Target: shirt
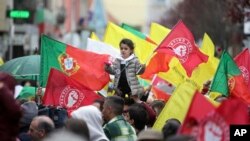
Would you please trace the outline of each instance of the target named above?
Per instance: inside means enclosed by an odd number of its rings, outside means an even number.
[[[111,141],[136,141],[137,138],[135,130],[123,117],[124,116],[119,115],[110,120],[107,124],[104,125],[104,131],[106,135],[110,140]]]

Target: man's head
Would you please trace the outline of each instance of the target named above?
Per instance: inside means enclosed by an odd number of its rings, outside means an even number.
[[[42,139],[48,135],[49,133],[53,131],[55,127],[53,122],[49,117],[45,116],[38,116],[36,117],[32,120],[32,121],[30,125],[29,132],[28,132],[30,135],[33,141],[37,141]]]
[[[143,105],[139,104],[140,103],[137,103],[133,104],[133,105],[129,107],[127,111],[122,111],[124,112],[123,115],[126,120],[136,129],[137,133],[144,129],[146,124],[148,121],[148,114],[146,110]]]
[[[29,102],[26,102],[21,105],[21,110],[22,108],[23,115],[20,122],[21,127],[29,127],[31,122],[32,122],[33,118],[37,116],[38,114],[38,108],[35,102],[31,101],[27,101]]]
[[[105,102],[104,103],[102,112],[104,121],[108,121],[112,119],[114,117],[120,115],[122,115],[123,111],[124,104],[124,100],[121,97],[117,96],[112,96],[105,98]]]
[[[179,128],[181,125],[180,121],[178,119],[172,118],[168,120],[167,120],[163,128],[162,127],[162,131],[165,139],[166,138],[167,138],[171,136],[176,134],[178,132]]]

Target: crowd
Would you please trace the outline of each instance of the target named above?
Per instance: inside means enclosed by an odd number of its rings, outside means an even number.
[[[115,92],[114,96],[110,96],[96,100],[90,105],[80,107],[76,110],[68,114],[64,108],[58,107],[47,107],[35,101],[21,100],[14,99],[14,89],[17,81],[10,75],[6,73],[0,72],[0,140],[3,141],[59,141],[135,141],[188,141],[194,140],[191,136],[177,135],[178,130],[181,125],[180,121],[176,119],[168,119],[161,131],[155,131],[152,127],[157,118],[166,103],[160,100],[155,100],[149,103],[147,100],[148,98],[148,93],[139,83],[137,75],[142,74],[145,68],[145,65],[140,63],[134,53],[134,45],[132,41],[128,39],[123,39],[120,43],[121,56],[111,63],[106,63],[104,70],[115,76],[113,88]]]

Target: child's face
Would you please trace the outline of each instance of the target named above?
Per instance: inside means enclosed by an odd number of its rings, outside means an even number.
[[[127,58],[131,55],[132,51],[129,47],[129,46],[125,44],[121,44],[120,49],[121,54],[122,58],[126,59]]]

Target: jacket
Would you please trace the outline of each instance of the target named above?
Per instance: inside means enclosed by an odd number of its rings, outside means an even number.
[[[139,96],[143,94],[144,93],[144,89],[139,83],[139,79],[138,81],[137,75],[138,75],[142,74],[145,70],[145,67],[141,64],[136,56],[133,57],[133,58],[127,61],[126,61],[125,65],[125,69],[123,70],[120,68],[122,60],[121,60],[117,58],[112,64],[113,65],[107,65],[105,68],[105,69],[108,73],[113,75],[115,76],[114,81],[114,89],[117,89],[119,81],[121,75],[121,71],[125,71],[126,72],[126,76],[128,84],[131,90],[131,94],[134,95],[139,95]]]

